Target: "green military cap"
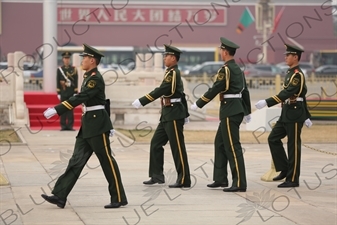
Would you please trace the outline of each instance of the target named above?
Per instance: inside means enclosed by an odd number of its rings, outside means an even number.
[[[169,55],[181,56],[179,55],[183,52],[181,50],[171,45],[168,45],[164,44],[165,50],[166,51],[162,54],[166,55],[171,54]]]
[[[220,40],[221,44],[220,48],[224,49],[233,50],[237,50],[235,49],[240,48],[240,46],[239,46],[233,42],[223,37],[220,37]]]
[[[100,59],[101,57],[105,57],[104,56],[101,52],[94,48],[86,44],[83,44],[84,51],[83,49],[83,52],[79,55],[82,56],[90,56],[94,58]]]
[[[63,53],[62,52],[62,57],[65,58],[70,58],[71,55],[73,55],[69,52],[67,51]]]
[[[286,52],[283,54],[288,54],[301,55],[302,52],[304,52],[304,50],[296,46],[288,45],[290,44],[284,44],[286,48]]]

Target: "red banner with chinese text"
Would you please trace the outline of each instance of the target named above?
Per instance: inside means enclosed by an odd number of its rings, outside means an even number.
[[[181,25],[189,25],[187,24],[196,25],[223,26],[227,24],[227,12],[225,7],[217,5],[191,6],[155,6],[151,5],[147,6],[142,5],[138,6],[133,5],[118,9],[114,9],[109,5],[87,6],[65,5],[63,4],[58,6],[58,24],[75,24],[79,25],[83,24],[98,25],[177,25],[181,23]]]

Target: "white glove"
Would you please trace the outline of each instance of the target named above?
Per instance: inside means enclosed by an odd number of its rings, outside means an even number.
[[[115,132],[115,130],[113,129],[111,129],[109,135],[111,137],[113,137]]]
[[[306,126],[306,127],[310,128],[312,125],[313,124],[309,118],[307,119],[306,119],[304,123]]]
[[[134,107],[138,109],[138,108],[142,106],[139,100],[140,99],[136,99],[132,104]]]
[[[246,116],[245,115],[243,119],[245,123],[249,123],[251,120],[251,114],[250,114]]]
[[[185,117],[184,124],[190,123],[189,122],[189,117],[187,117],[186,119]]]
[[[61,97],[58,93],[57,97],[60,101]]]
[[[55,108],[49,108],[43,112],[43,116],[44,115],[46,119],[48,119],[52,117],[58,113],[56,112]]]
[[[191,107],[191,110],[195,111],[196,110],[199,108],[196,104],[196,102],[195,102],[191,105],[190,109]]]
[[[267,106],[267,102],[264,100],[259,100],[255,105],[255,106],[257,109],[261,109],[266,106]]]

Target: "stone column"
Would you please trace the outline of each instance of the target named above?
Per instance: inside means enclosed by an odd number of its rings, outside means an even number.
[[[154,58],[152,54],[153,53],[146,53],[145,56],[146,61],[145,64],[145,71],[153,71],[153,66]]]
[[[8,53],[7,55],[8,69],[9,73],[11,72],[10,76],[8,76],[9,83],[10,87],[10,93],[7,93],[6,95],[8,99],[8,101],[13,102],[14,102],[16,93],[16,87],[15,83],[16,81],[15,77],[17,76],[15,72],[14,74],[14,53]]]
[[[72,65],[77,68],[78,74],[78,91],[80,91],[83,80],[83,76],[84,72],[81,67],[81,55],[80,57],[79,53],[74,53],[72,57]]]
[[[144,54],[140,53],[137,53],[135,57],[136,57],[135,67],[135,71],[140,72],[138,71],[143,71],[144,69]]]
[[[155,53],[154,58],[154,71],[157,72],[162,72],[163,70],[163,55],[160,53]]]
[[[43,48],[43,86],[44,92],[55,93],[56,82],[55,75],[57,68],[57,44],[54,38],[57,39],[57,0],[44,0],[43,3],[43,43],[44,41]]]
[[[16,75],[14,79],[15,79],[15,110],[16,120],[18,119],[23,120],[24,118],[25,109],[24,105],[24,88],[23,69],[22,71],[23,66],[23,62],[22,58],[26,55],[22,52],[18,51],[14,53],[14,68]]]

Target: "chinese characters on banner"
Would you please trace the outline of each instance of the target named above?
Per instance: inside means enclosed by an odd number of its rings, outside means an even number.
[[[79,24],[108,25],[176,25],[180,23],[183,25],[189,25],[186,23],[201,25],[223,26],[227,24],[227,15],[226,8],[220,7],[213,8],[211,5],[205,6],[136,6],[128,6],[122,9],[113,9],[112,7],[102,6],[83,6],[63,5],[58,7],[58,24],[72,24],[77,22]]]

